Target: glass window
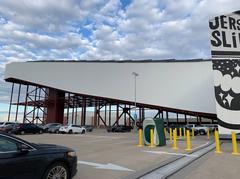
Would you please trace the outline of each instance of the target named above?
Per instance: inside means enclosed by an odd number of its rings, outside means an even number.
[[[17,143],[14,141],[6,137],[0,136],[0,153],[3,152],[8,152],[17,151],[18,149]]]

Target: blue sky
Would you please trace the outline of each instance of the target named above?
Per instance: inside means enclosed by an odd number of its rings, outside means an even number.
[[[93,0],[89,1],[77,0],[39,0],[35,1],[31,0],[0,0],[0,111],[4,111],[8,108],[3,104],[9,102],[10,85],[4,82],[4,72],[6,64],[14,61],[18,61],[22,62],[30,60],[92,60],[97,59],[102,60],[147,59],[166,59],[173,58],[180,59],[203,58],[210,58],[210,50],[208,28],[208,20],[212,17],[220,14],[227,13],[240,9],[240,0],[234,0],[141,0]]]

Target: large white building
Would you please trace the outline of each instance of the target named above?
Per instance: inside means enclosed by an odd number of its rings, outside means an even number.
[[[11,63],[6,66],[5,80],[9,82],[17,83],[22,85],[19,89],[23,88],[23,85],[27,95],[24,101],[18,101],[11,103],[17,105],[31,106],[37,109],[45,108],[39,111],[44,113],[43,118],[47,119],[47,122],[63,120],[63,113],[70,110],[77,111],[78,108],[82,108],[81,112],[84,119],[84,112],[86,107],[95,107],[95,124],[104,120],[99,113],[103,106],[107,105],[109,110],[112,104],[117,111],[116,123],[108,125],[118,124],[118,120],[126,114],[133,120],[134,106],[135,84],[133,72],[137,73],[136,82],[136,99],[140,120],[144,120],[144,109],[154,109],[158,111],[157,117],[165,111],[166,113],[165,119],[168,112],[172,112],[185,115],[197,116],[199,120],[203,117],[216,119],[216,113],[212,64],[210,60],[200,60],[166,60],[122,61],[51,61],[15,62]],[[26,86],[29,86],[36,91],[29,91],[30,87],[26,90]],[[36,97],[29,98],[34,92]],[[27,111],[24,116],[27,118]],[[20,95],[24,92],[22,89]],[[121,116],[120,111],[124,113]],[[118,108],[122,109],[118,112]],[[36,112],[33,117],[36,117]],[[72,120],[75,120],[73,115]]]

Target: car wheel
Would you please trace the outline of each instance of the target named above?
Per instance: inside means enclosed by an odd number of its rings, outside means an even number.
[[[39,134],[42,134],[44,132],[41,130],[40,129]]]
[[[59,134],[59,130],[56,130],[55,133],[58,134]]]
[[[57,162],[53,164],[48,167],[44,175],[43,179],[53,179],[57,178],[66,179],[70,179],[70,175],[68,167],[63,163]]]
[[[21,131],[20,134],[23,135],[25,134],[25,131]]]
[[[74,132],[71,130],[70,129],[68,133],[71,134]]]
[[[84,129],[81,134],[85,134],[86,131]]]

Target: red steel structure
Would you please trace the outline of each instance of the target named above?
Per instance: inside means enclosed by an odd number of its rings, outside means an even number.
[[[6,81],[12,82],[12,86],[9,109],[8,119],[9,121],[14,112],[15,121],[19,120],[19,106],[24,107],[23,122],[36,123],[49,123],[54,122],[65,123],[69,122],[75,124],[77,123],[77,115],[79,112],[81,116],[80,121],[81,126],[86,124],[86,113],[88,108],[94,108],[93,127],[99,127],[101,122],[105,127],[119,125],[119,121],[122,119],[125,126],[132,125],[134,119],[133,115],[134,109],[134,102],[129,102],[117,100],[113,100],[105,98],[82,95],[41,86],[34,84],[28,84],[25,82],[8,80]],[[145,117],[145,110],[152,110],[156,111],[155,118],[164,118],[167,125],[174,123],[187,124],[189,118],[195,117],[196,119],[195,123],[202,124],[200,123],[216,123],[217,119],[215,114],[194,112],[192,111],[181,110],[152,105],[148,105],[137,103],[138,119],[139,123],[141,124]],[[176,113],[176,122],[169,120],[169,113]],[[112,113],[114,111],[116,115],[114,124],[111,123]],[[184,121],[180,121],[179,114],[184,115]],[[16,106],[13,112],[12,106]],[[18,96],[14,98],[14,93]],[[101,113],[104,113],[104,117],[102,117]],[[20,102],[20,99],[24,99],[25,100]],[[64,118],[64,110],[66,112]],[[202,118],[206,119],[202,122]],[[111,109],[115,108],[115,110]]]

